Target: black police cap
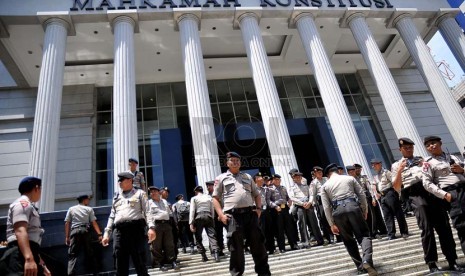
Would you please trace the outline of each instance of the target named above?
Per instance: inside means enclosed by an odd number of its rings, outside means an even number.
[[[281,176],[278,174],[273,174],[271,177],[272,179],[277,178],[281,179]]]
[[[344,167],[340,166],[337,166],[337,169],[340,170],[344,170]]]
[[[161,190],[165,191],[169,193],[170,193],[170,192],[169,188],[165,186],[166,187],[162,187]]]
[[[303,173],[302,173],[298,171],[296,172],[295,172],[290,176],[303,176]]]
[[[380,159],[374,158],[372,159],[371,159],[370,163],[373,164],[382,163],[382,161]]]
[[[135,162],[133,163],[139,164],[138,160],[135,158],[129,158],[129,162]]]
[[[194,188],[194,192],[198,192],[196,191],[201,192],[203,193],[203,187],[201,186],[197,186]]]
[[[356,163],[352,165],[357,169],[358,168],[362,168],[362,166],[360,164]]]
[[[423,142],[426,146],[426,142],[427,143],[431,141],[441,141],[441,138],[438,136],[426,136],[425,138],[424,136]]]
[[[328,175],[329,172],[336,171],[337,169],[337,164],[333,163],[332,163],[328,165],[327,165],[324,170],[324,175]]]
[[[319,166],[314,166],[313,169],[313,171],[323,171],[323,168]]]
[[[298,172],[298,169],[294,168],[289,171],[289,175],[291,175],[295,173],[296,172]]]
[[[120,182],[125,179],[133,179],[134,177],[134,175],[132,173],[128,172],[122,172],[118,173],[118,175],[119,180],[118,181]]]
[[[346,171],[355,170],[355,167],[352,165],[348,165],[350,166],[346,166],[346,170],[348,170]]]
[[[254,179],[258,177],[263,177],[262,173],[261,172],[257,172],[253,177]]]
[[[207,181],[206,184],[207,186],[212,185],[214,185],[214,182],[216,181]]]
[[[415,144],[411,139],[404,137],[402,137],[398,139],[399,147],[403,146],[404,145],[415,145]]]
[[[240,158],[242,157],[237,153],[235,152],[229,152],[227,153],[226,154],[226,158],[228,158],[228,159],[233,157]]]
[[[179,199],[183,198],[183,195],[182,194],[178,194],[175,198],[176,201],[181,200]]]
[[[19,193],[22,194],[26,193],[30,191],[36,186],[42,187],[41,186],[41,179],[40,179],[36,177],[29,176],[24,178],[20,181],[18,188]]]
[[[149,192],[150,191],[153,190],[160,191],[160,188],[156,186],[152,186],[148,187]]]
[[[90,196],[86,194],[82,195],[81,195],[76,198],[78,201],[79,202],[81,202],[86,199],[90,199]]]

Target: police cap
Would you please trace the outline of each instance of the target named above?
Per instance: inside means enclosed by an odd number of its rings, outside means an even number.
[[[372,159],[371,159],[370,163],[373,164],[382,163],[382,161],[380,159],[374,158]]]
[[[298,171],[296,172],[295,172],[290,176],[303,176],[303,173],[302,173]]]
[[[346,166],[346,170],[348,171],[355,170],[355,167],[352,165],[348,165],[350,166]]]
[[[404,145],[415,145],[415,144],[411,139],[404,137],[402,137],[398,139],[399,147],[403,146]]]
[[[22,194],[29,192],[35,187],[37,186],[41,187],[41,179],[40,179],[36,177],[35,177],[30,176],[26,177],[21,180],[19,185],[18,188],[19,193]]]
[[[339,170],[344,170],[344,168],[343,167],[338,165],[337,168]]]
[[[228,159],[233,157],[240,158],[242,157],[237,153],[235,152],[229,152],[227,153],[226,154],[226,158],[228,158]]]
[[[299,169],[294,168],[289,171],[289,175],[291,175],[299,171],[297,170]]]
[[[133,179],[134,177],[134,175],[132,173],[128,172],[122,172],[118,173],[118,182],[122,182],[125,179]]]
[[[356,163],[352,165],[357,169],[360,168],[362,168],[362,167],[360,164]]]
[[[253,177],[253,179],[256,179],[258,177],[263,177],[263,174],[261,172],[257,172]]]
[[[423,142],[425,146],[426,144],[427,143],[431,141],[441,141],[441,138],[438,136],[426,136],[425,138],[424,136]]]
[[[278,174],[274,174],[270,177],[273,179],[276,178],[281,179],[281,176]]]
[[[323,171],[323,168],[319,166],[314,166],[313,169],[313,171]]]
[[[170,192],[169,188],[165,186],[166,187],[162,187],[161,189],[162,191],[166,191],[167,193],[171,193]]]
[[[148,187],[149,192],[150,191],[153,190],[160,191],[160,188],[156,186],[152,186]]]
[[[337,170],[337,165],[334,163],[330,163],[332,164],[327,165],[324,170],[324,175],[328,175],[329,172],[333,172]]]
[[[207,181],[206,184],[207,186],[212,185],[214,185],[214,182],[216,181]]]
[[[137,164],[139,163],[137,159],[135,158],[129,158],[129,162],[133,162]]]
[[[270,180],[270,177],[266,175],[262,177],[264,178],[263,179],[266,181]]]
[[[201,186],[197,186],[194,188],[194,192],[199,192],[203,193],[203,187]]]
[[[179,199],[183,198],[183,195],[182,194],[178,194],[175,198],[176,201],[181,200]]]

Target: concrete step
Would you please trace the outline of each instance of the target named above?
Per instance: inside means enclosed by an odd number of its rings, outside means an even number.
[[[343,276],[356,274],[356,269],[343,244],[339,243],[334,245],[321,246],[287,252],[283,254],[276,253],[269,256],[269,264],[273,275],[295,276],[300,275],[338,275]],[[380,239],[373,240],[373,257],[374,263],[380,275],[404,275],[415,276],[428,274],[428,269],[423,260],[423,251],[421,246],[420,233],[414,217],[409,217],[407,221],[409,228],[410,236],[406,239],[399,238],[394,240]],[[188,275],[192,276],[229,275],[229,258],[224,258],[218,263],[214,262],[212,257],[209,262],[202,262],[200,254],[181,254],[177,257],[181,263],[178,271],[170,270],[162,273],[158,268],[149,270],[150,275]],[[249,254],[245,256],[246,264],[245,275],[255,275],[253,257]],[[457,236],[454,230],[454,236],[457,245],[456,249],[460,263],[464,263],[465,258],[460,248]],[[438,243],[439,266],[448,266],[440,250],[438,239],[436,239]]]

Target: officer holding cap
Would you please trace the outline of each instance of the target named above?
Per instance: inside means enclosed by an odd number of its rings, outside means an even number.
[[[146,215],[149,210],[149,207],[146,193],[141,189],[134,188],[132,182],[134,175],[129,172],[122,172],[118,174],[118,182],[121,190],[114,196],[108,222],[104,234],[102,242],[103,246],[108,246],[111,232],[113,231],[113,246],[117,275],[128,275],[129,267],[129,257],[131,257],[135,268],[138,275],[148,275],[145,256],[147,240],[145,234],[146,224]],[[155,239],[155,233],[153,229],[149,229],[148,232],[149,241]]]
[[[243,275],[245,268],[244,245],[244,237],[250,246],[250,250],[255,264],[255,272],[259,275],[271,275],[268,263],[268,255],[266,251],[264,243],[265,239],[262,233],[258,222],[262,205],[261,198],[256,185],[249,174],[240,172],[241,162],[239,154],[232,152],[226,153],[228,171],[218,176],[218,181],[215,185],[213,196],[213,203],[220,220],[226,225],[228,225],[228,246],[231,253],[230,260],[230,271],[231,275]],[[224,202],[224,209],[222,209],[220,202]],[[257,208],[253,209],[254,201]]]
[[[41,196],[41,179],[34,177],[26,177],[21,180],[18,189],[21,196],[12,203],[9,207],[7,219],[6,236],[8,243],[8,247],[0,261],[0,275],[51,275],[49,270],[45,265],[39,254],[42,237],[44,231],[41,227],[41,222],[38,210],[33,203],[39,201]]]
[[[462,251],[465,252],[465,190],[464,192],[465,178],[464,163],[454,156],[446,153],[442,150],[442,145],[441,138],[437,136],[428,136],[424,138],[424,145],[431,156],[427,158],[423,164],[423,173],[422,178],[424,188],[430,193],[441,200],[442,204],[438,204],[435,208],[440,208],[443,206],[448,211],[454,227],[460,240]],[[463,271],[463,269],[454,262],[449,261],[450,270]]]
[[[367,203],[365,194],[356,180],[352,176],[337,175],[337,164],[330,164],[324,170],[324,174],[328,177],[328,181],[323,185],[321,195],[326,217],[333,233],[337,235],[341,235],[342,240],[348,252],[356,266],[359,272],[367,272],[370,276],[378,274],[373,265],[372,254],[372,243],[369,234],[369,230],[365,220],[368,214]],[[363,257],[360,257],[357,241],[362,248]]]
[[[390,171],[382,167],[382,161],[378,159],[372,159],[371,164],[373,169],[376,173],[373,179],[373,183],[376,187],[377,195],[380,194],[380,198],[381,206],[383,212],[387,230],[389,240],[395,239],[396,230],[395,225],[394,218],[396,218],[398,223],[400,232],[403,238],[408,238],[408,228],[405,217],[402,211],[400,200],[400,196],[398,192],[393,188],[392,181],[392,175]]]
[[[84,251],[90,270],[95,274],[98,272],[96,258],[95,260],[91,240],[92,237],[89,231],[91,224],[98,236],[100,242],[102,239],[102,233],[96,221],[96,217],[93,208],[89,207],[90,198],[88,194],[77,197],[78,204],[69,208],[65,218],[65,243],[69,246],[68,255],[68,275],[75,275],[75,265],[78,257],[81,252]]]
[[[216,262],[220,262],[220,259],[217,242],[215,234],[214,224],[213,219],[214,215],[214,209],[212,200],[211,196],[203,193],[203,186],[197,186],[194,190],[195,196],[191,198],[191,206],[189,218],[189,223],[191,231],[195,233],[196,242],[198,251],[202,254],[202,259],[205,263],[208,259],[206,255],[206,251],[202,243],[202,234],[204,229],[205,229],[209,240],[209,244],[211,252]]]
[[[128,164],[129,168],[129,172],[130,172],[134,175],[133,182],[133,186],[137,188],[141,189],[146,192],[146,183],[144,175],[141,171],[137,171],[137,167],[139,163],[137,159],[135,158],[129,158],[129,162]]]

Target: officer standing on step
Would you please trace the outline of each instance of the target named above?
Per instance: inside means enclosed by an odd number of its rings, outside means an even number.
[[[333,233],[337,235],[341,235],[343,243],[356,266],[359,272],[368,272],[369,276],[377,275],[377,272],[373,265],[372,256],[372,243],[369,234],[369,230],[365,220],[368,213],[366,197],[357,181],[353,177],[347,176],[342,176],[337,174],[337,164],[330,164],[324,169],[324,173],[328,178],[327,182],[323,185],[321,196],[323,205],[327,219]],[[361,259],[357,243],[362,247],[363,256]]]
[[[241,162],[240,155],[234,152],[229,152],[226,154],[228,171],[218,176],[218,180],[215,184],[215,188],[213,194],[213,203],[220,220],[228,226],[228,246],[231,253],[230,262],[230,272],[232,276],[236,276],[243,275],[245,267],[244,246],[244,237],[250,246],[250,250],[255,264],[255,272],[260,276],[271,275],[268,263],[268,257],[264,243],[265,240],[258,223],[261,212],[261,198],[256,185],[253,181],[251,176],[245,173],[240,172]],[[220,202],[225,202],[223,211]],[[257,208],[253,209],[254,201]]]
[[[424,258],[425,262],[429,267],[431,274],[440,270],[436,264],[438,257],[434,229],[437,233],[440,241],[442,252],[448,261],[454,263],[456,262],[457,256],[455,249],[456,245],[452,233],[447,213],[441,206],[442,200],[429,194],[423,187],[422,176],[423,157],[414,156],[414,142],[408,138],[403,137],[398,139],[399,149],[403,157],[399,160],[392,164],[391,170],[393,178],[393,188],[402,193],[404,197],[412,201],[413,210],[419,227],[421,231],[421,241],[424,253]]]
[[[121,190],[114,196],[110,214],[102,242],[103,246],[108,246],[111,232],[113,231],[113,248],[117,275],[128,275],[129,271],[129,257],[131,257],[135,268],[138,275],[148,275],[146,264],[146,247],[147,239],[145,234],[146,226],[146,214],[148,211],[148,202],[146,193],[141,189],[134,188],[132,182],[134,175],[129,172],[123,172],[118,174],[118,182]],[[153,229],[149,229],[148,232],[149,241],[155,239],[155,233]]]
[[[219,255],[220,257],[225,256],[224,251],[223,253],[224,248],[224,244],[223,231],[226,227],[218,218],[218,214],[214,210],[214,218],[213,216],[214,221],[214,225],[216,241],[217,241]],[[208,194],[209,195],[213,198],[214,185],[215,181],[207,181],[206,183]]]

